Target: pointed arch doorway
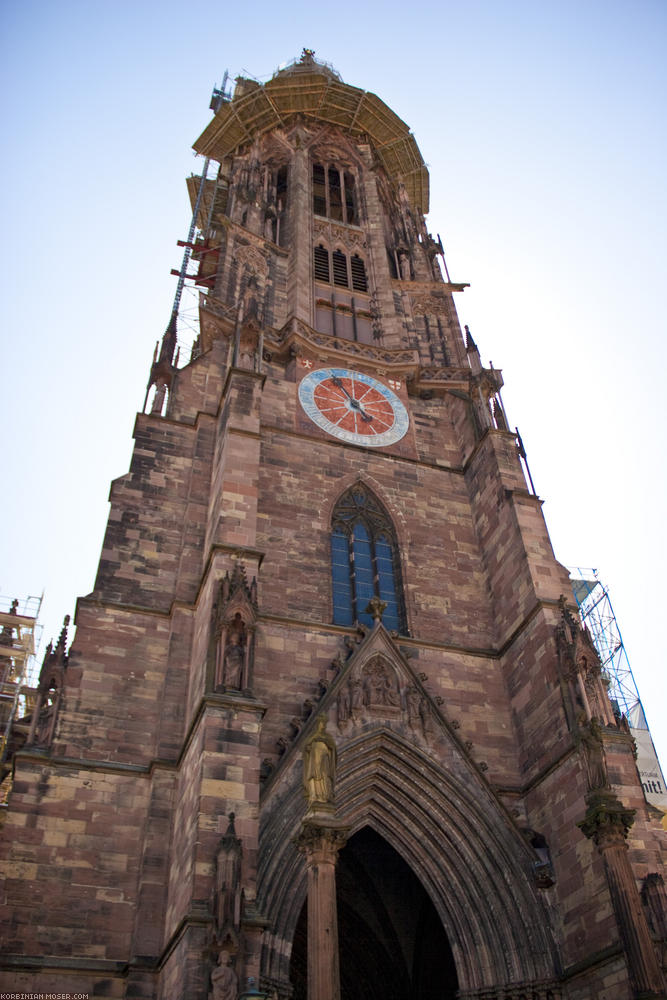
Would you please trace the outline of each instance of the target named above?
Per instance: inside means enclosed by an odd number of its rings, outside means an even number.
[[[336,873],[341,991],[341,1000],[455,1000],[458,987],[456,971],[449,942],[434,906],[416,875],[394,848],[370,827],[364,827],[349,840],[339,856]],[[307,909],[304,903],[296,928],[290,966],[290,980],[294,990],[293,1000],[307,1000]]]

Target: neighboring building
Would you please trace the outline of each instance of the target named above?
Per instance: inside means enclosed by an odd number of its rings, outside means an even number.
[[[613,716],[592,642],[580,625],[567,572],[554,558],[537,495],[527,488],[516,438],[503,418],[500,372],[484,368],[471,336],[462,337],[452,295],[463,288],[440,275],[441,246],[425,229],[429,177],[410,129],[376,96],[352,87],[308,52],[264,85],[240,78],[232,100],[217,94],[216,113],[194,148],[222,165],[217,180],[189,181],[200,235],[192,248],[205,294],[194,360],[177,369],[175,315],[151,370],[152,409],[137,418],[131,470],[112,484],[110,517],[94,591],[78,601],[76,638],[68,654],[64,635],[44,663],[36,723],[14,758],[13,785],[4,808],[1,988],[161,1000],[231,1000],[253,976],[259,990],[283,1000],[445,1000],[449,998],[607,1000],[664,996],[664,833],[641,788],[626,722]]]

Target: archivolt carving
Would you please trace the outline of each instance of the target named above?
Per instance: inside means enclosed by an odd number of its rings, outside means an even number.
[[[369,825],[400,853],[418,877],[434,903],[451,945],[462,991],[549,981],[555,970],[555,948],[545,911],[532,882],[533,853],[517,829],[513,828],[490,792],[471,778],[455,757],[441,766],[408,741],[382,727],[339,747],[336,800],[338,817],[355,832]],[[294,842],[304,810],[299,772],[296,767],[290,784],[281,784],[262,806],[257,906],[269,921],[273,932],[264,937],[261,974],[272,982],[288,981],[289,955],[300,910],[306,895],[306,869]]]

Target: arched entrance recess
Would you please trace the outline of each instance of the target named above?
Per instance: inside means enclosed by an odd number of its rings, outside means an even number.
[[[365,827],[350,838],[340,854],[336,871],[339,939],[341,1000],[455,1000],[458,984],[451,950],[435,907],[419,881],[400,855],[370,827]],[[290,981],[293,988],[293,1000],[307,1000],[307,904],[304,904],[296,929],[290,963]]]
[[[381,727],[340,747],[336,797],[338,817],[350,827],[350,837],[367,827],[394,849],[416,876],[436,910],[452,952],[461,993],[514,984],[543,983],[557,979],[558,959],[544,908],[532,881],[533,853],[485,783],[461,757],[449,759],[446,768],[397,733]],[[258,906],[271,923],[263,945],[262,973],[272,984],[288,987],[291,952],[307,891],[305,864],[294,843],[305,811],[296,759],[284,775],[272,785],[262,806],[258,879]]]

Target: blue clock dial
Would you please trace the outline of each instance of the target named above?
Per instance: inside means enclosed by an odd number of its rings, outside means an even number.
[[[407,410],[394,391],[375,378],[366,374],[342,368],[325,368],[309,372],[301,381],[298,392],[301,405],[308,417],[319,427],[339,440],[368,447],[383,447],[399,441],[407,432],[409,421]]]

